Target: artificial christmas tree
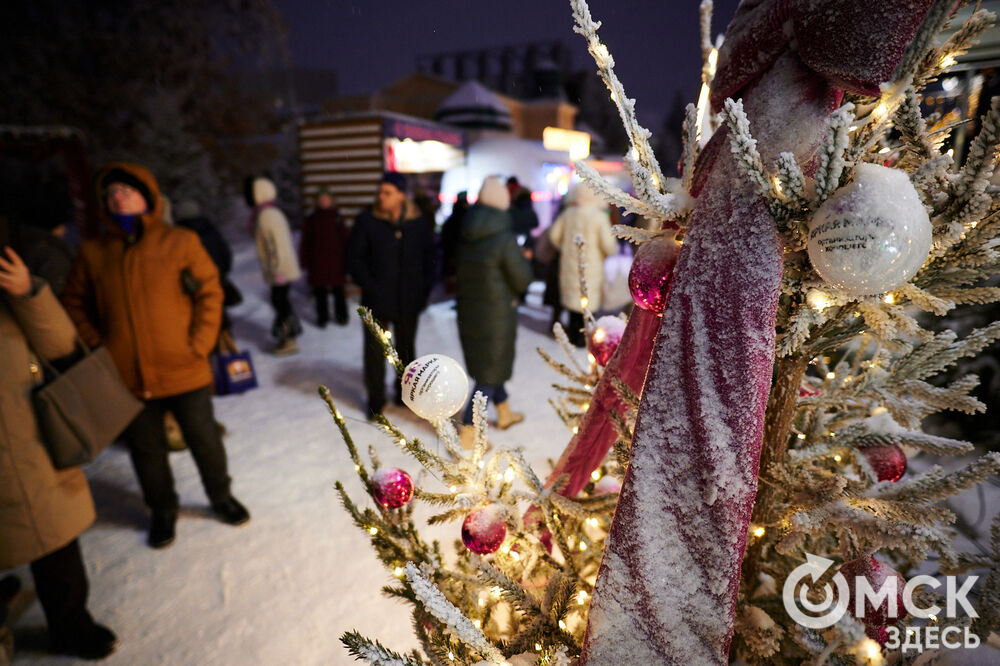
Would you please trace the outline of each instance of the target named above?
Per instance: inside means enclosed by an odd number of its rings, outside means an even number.
[[[346,507],[400,583],[384,591],[414,605],[414,628],[424,652],[401,656],[353,632],[343,638],[353,654],[375,664],[559,664],[698,663],[860,663],[909,658],[893,648],[892,631],[965,630],[984,642],[1000,628],[1000,520],[994,522],[991,545],[974,554],[956,553],[947,526],[956,516],[938,503],[1000,471],[1000,454],[988,454],[949,474],[935,466],[908,477],[905,447],[935,455],[968,454],[972,444],[918,432],[923,417],[943,410],[980,411],[972,376],[938,387],[926,380],[1000,338],[1000,322],[973,331],[961,340],[948,331],[931,333],[915,319],[917,311],[943,317],[958,304],[1000,301],[1000,289],[982,283],[999,273],[1000,192],[990,185],[1000,139],[1000,98],[994,100],[961,168],[941,149],[949,128],[931,126],[920,116],[918,93],[994,19],[978,10],[939,47],[934,40],[956,8],[953,0],[743,2],[717,55],[708,38],[709,2],[703,2],[705,61],[701,104],[688,109],[680,179],[665,179],[583,0],[572,0],[573,16],[619,108],[632,148],[626,157],[636,197],[611,186],[583,163],[576,168],[606,200],[653,221],[649,230],[619,230],[643,248],[683,241],[680,253],[655,275],[644,270],[642,301],[656,290],[664,308],[635,308],[609,360],[581,365],[557,328],[569,361],[549,363],[568,380],[554,404],[574,436],[545,483],[526,465],[519,451],[488,451],[484,398],[475,398],[474,446],[466,453],[444,411],[427,412],[446,452],[441,456],[380,417],[381,429],[441,483],[419,484],[409,505],[362,510],[338,487]],[[975,614],[934,617],[872,605],[870,614],[858,613],[856,586],[839,596],[847,613],[827,626],[797,619],[786,592],[817,611],[830,580],[862,579],[871,584],[919,572],[937,576],[977,570]],[[453,556],[423,540],[413,520],[413,504],[421,501],[443,508],[429,523],[463,523]],[[375,493],[341,416],[324,393],[365,486]],[[926,582],[916,590],[919,609],[946,600]],[[385,334],[365,315],[399,373],[403,372]],[[623,479],[620,495],[596,484],[609,476]],[[830,563],[807,577],[799,572],[818,561]],[[599,329],[588,313],[588,338]]]

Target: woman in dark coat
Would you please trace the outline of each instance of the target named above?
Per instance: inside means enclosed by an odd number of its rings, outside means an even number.
[[[320,327],[325,327],[329,320],[329,296],[332,291],[335,304],[335,319],[338,325],[346,325],[348,320],[344,288],[345,282],[345,259],[349,233],[336,207],[330,191],[324,188],[317,195],[317,207],[304,221],[300,243],[300,262],[307,272],[309,285],[312,289],[316,304],[317,322]]]
[[[496,407],[498,415],[497,426],[503,429],[523,420],[523,414],[513,412],[508,403],[504,384],[512,375],[517,324],[517,308],[520,296],[527,290],[531,280],[530,265],[518,246],[508,211],[510,202],[507,190],[497,177],[488,177],[485,181],[476,204],[470,208],[463,222],[458,250],[457,273],[457,309],[459,333],[467,368],[476,385],[475,390],[483,392]],[[463,428],[462,435],[463,444],[471,443],[472,428]],[[472,404],[470,400],[462,423],[472,424]]]

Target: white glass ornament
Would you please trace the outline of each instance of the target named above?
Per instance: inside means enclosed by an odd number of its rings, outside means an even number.
[[[415,413],[422,418],[432,421],[452,416],[465,404],[469,390],[469,380],[462,366],[452,358],[443,355],[429,354],[418,358],[405,367],[401,383],[403,402]]]
[[[904,171],[865,163],[857,167],[855,180],[832,195],[816,212],[809,223],[808,255],[814,267],[825,281],[853,297],[880,294],[902,285],[915,275],[928,256],[932,237],[931,223],[917,192]]]

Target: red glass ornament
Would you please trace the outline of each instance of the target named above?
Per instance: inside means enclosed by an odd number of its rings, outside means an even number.
[[[397,468],[380,468],[374,472],[371,481],[372,494],[377,502],[384,507],[393,509],[405,506],[412,499],[414,488],[412,480],[408,473]]]
[[[661,315],[666,306],[673,270],[678,258],[681,246],[671,238],[661,238],[644,243],[636,251],[628,278],[630,292],[637,306]]]
[[[895,613],[890,606],[890,596],[886,597],[878,607],[874,607],[868,597],[864,598],[864,616],[858,618],[866,628],[866,636],[884,645],[888,636],[884,628],[906,614],[903,599],[903,592],[906,582],[898,572],[888,565],[875,559],[873,555],[846,562],[841,565],[839,572],[847,581],[850,594],[848,602],[848,612],[857,617],[855,610],[855,603],[858,593],[859,578],[864,578],[875,592],[879,592],[888,579],[895,577],[896,581],[895,597]]]
[[[868,446],[860,449],[860,451],[874,471],[879,481],[898,481],[903,475],[907,468],[907,458],[901,447],[895,444],[885,444]]]
[[[616,316],[603,316],[596,320],[594,328],[587,341],[587,349],[599,365],[605,366],[619,345],[626,327],[626,322]]]
[[[499,549],[506,536],[506,527],[499,510],[495,505],[489,505],[472,511],[463,522],[461,533],[463,542],[470,551],[483,555],[492,553]]]

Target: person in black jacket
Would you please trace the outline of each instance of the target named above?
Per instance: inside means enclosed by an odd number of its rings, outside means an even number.
[[[397,351],[403,364],[407,364],[415,359],[415,340],[419,315],[426,306],[435,275],[435,244],[430,225],[417,208],[407,197],[405,176],[395,172],[386,172],[381,181],[374,207],[359,214],[355,221],[348,247],[348,266],[351,276],[362,292],[361,302],[385,328],[391,327]],[[364,347],[364,370],[370,418],[382,412],[385,402],[385,361],[380,344],[370,333],[366,333]],[[400,390],[397,385],[395,398],[396,404],[402,404]]]

